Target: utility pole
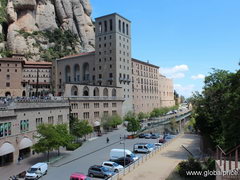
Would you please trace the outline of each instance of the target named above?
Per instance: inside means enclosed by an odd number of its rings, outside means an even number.
[[[123,141],[122,142],[120,142],[120,144],[123,144],[123,147],[124,147],[124,164],[123,165],[124,165],[124,169],[123,170],[124,170],[124,173],[123,174],[125,175],[125,165],[126,165],[125,158],[127,157],[125,156],[126,154],[125,154],[125,135],[122,138],[123,138]],[[121,137],[120,137],[121,138]]]

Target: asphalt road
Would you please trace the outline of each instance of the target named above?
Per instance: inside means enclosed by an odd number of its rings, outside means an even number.
[[[120,136],[126,135],[129,133],[123,129],[119,129],[97,138],[87,142],[83,144],[83,146],[73,152],[69,155],[54,164],[49,166],[48,174],[42,177],[41,180],[51,180],[55,179],[60,180],[69,180],[71,173],[76,172],[81,172],[87,175],[88,169],[91,165],[100,165],[104,161],[109,160],[110,150],[114,148],[119,148],[123,149],[123,144],[120,144]],[[126,149],[133,150],[133,144],[141,142],[154,143],[158,141],[157,139],[141,139],[137,138],[135,139],[125,139],[125,145]],[[106,140],[107,136],[110,140],[110,141],[107,145]],[[141,156],[144,154],[137,154],[137,156]]]

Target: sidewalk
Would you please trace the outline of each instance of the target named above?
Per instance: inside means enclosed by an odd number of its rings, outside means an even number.
[[[176,139],[161,151],[150,159],[122,178],[124,180],[144,180],[148,179],[155,180],[165,180],[170,174],[172,172],[179,162],[188,158],[188,154],[187,153],[181,146],[183,145],[195,155],[199,156],[200,152],[199,148],[200,142],[200,137],[196,135],[192,135],[186,134]]]

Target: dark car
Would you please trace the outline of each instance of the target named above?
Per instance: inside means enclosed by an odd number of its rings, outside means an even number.
[[[151,137],[151,139],[155,139],[160,138],[160,135],[158,134],[152,134]]]
[[[113,171],[106,167],[99,165],[95,165],[91,166],[88,170],[88,176],[92,177],[96,177],[94,176],[99,177],[108,178],[114,175],[115,173]]]
[[[140,133],[138,137],[141,138],[145,138],[145,134],[143,133],[141,133],[141,135]]]
[[[129,157],[125,157],[125,166],[127,166],[135,161],[134,160],[134,159]],[[123,157],[116,159],[110,161],[112,161],[118,163],[120,165],[124,166],[124,157]]]

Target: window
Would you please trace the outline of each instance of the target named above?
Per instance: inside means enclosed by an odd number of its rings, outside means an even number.
[[[10,75],[8,73],[6,76],[7,81],[8,80],[10,79]]]
[[[125,33],[125,22],[123,22],[122,29],[123,29],[123,33]]]
[[[126,34],[129,35],[129,26],[130,25],[126,24]]]
[[[113,76],[113,74],[111,73],[109,73],[109,78],[112,78]]]
[[[63,124],[63,115],[58,115],[58,122],[56,123],[60,124]]]
[[[113,29],[113,26],[112,19],[109,20],[110,26],[110,31],[114,30]]]
[[[54,118],[55,117],[52,116],[48,117],[48,124],[54,124]]]
[[[83,103],[84,110],[85,109],[89,109],[89,103]]]
[[[104,111],[103,113],[105,117],[106,116],[108,115],[108,111]]]
[[[99,79],[102,79],[102,74],[99,74]]]
[[[21,134],[23,132],[29,131],[29,120],[21,120],[20,123],[20,130]]]
[[[112,107],[117,107],[117,104],[116,103],[112,103]]]
[[[6,136],[10,136],[11,134],[11,122],[6,122],[8,123],[0,123],[0,137]]]
[[[107,21],[104,21],[104,31],[107,32]]]
[[[10,82],[7,82],[6,85],[6,87],[10,87]]]
[[[83,115],[84,120],[85,119],[89,119],[89,112],[84,112]]]
[[[105,103],[103,104],[104,108],[108,108],[108,103]]]
[[[117,111],[115,110],[113,110],[112,113],[112,115],[117,115]]]
[[[120,19],[118,24],[119,26],[119,32],[121,32],[121,20]]]
[[[101,70],[101,66],[99,66],[99,70]]]
[[[99,33],[102,33],[102,24],[103,23],[99,22]]]
[[[94,108],[99,108],[99,103],[94,103]]]
[[[15,69],[15,72],[17,72],[17,69]]]
[[[94,112],[94,118],[99,118],[100,116],[99,117],[99,112]]]
[[[42,125],[42,118],[36,118],[36,126],[40,125],[41,123]]]

